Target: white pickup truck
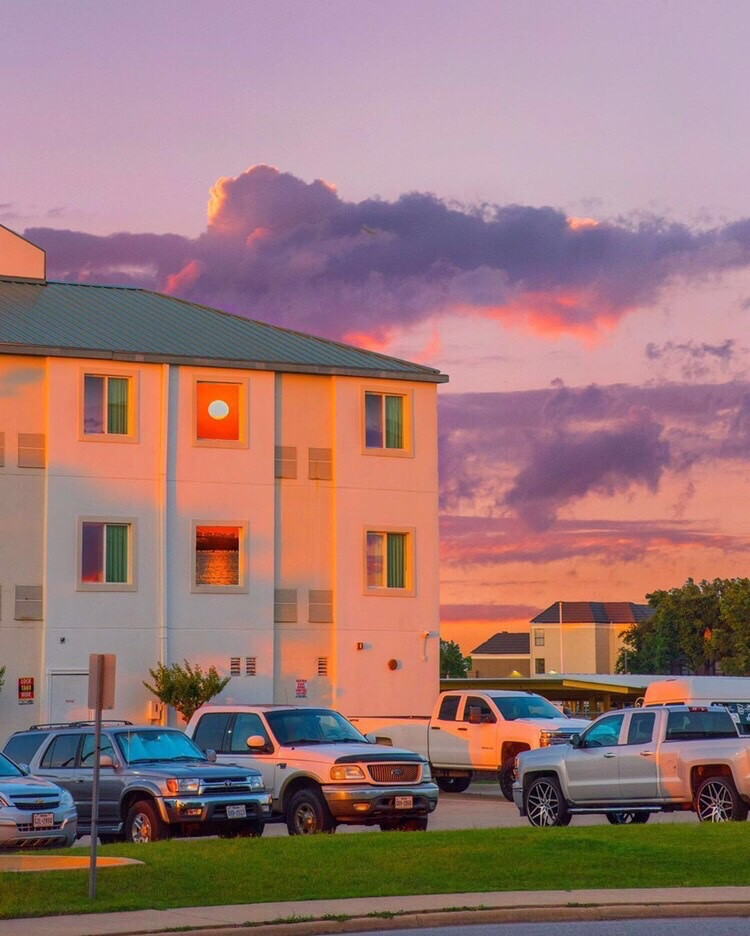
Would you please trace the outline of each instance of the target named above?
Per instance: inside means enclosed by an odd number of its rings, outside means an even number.
[[[701,821],[746,820],[750,801],[750,740],[740,736],[729,710],[718,707],[676,705],[622,710],[602,715],[579,736],[574,736],[569,744],[520,754],[517,763],[517,779],[513,786],[514,802],[533,826],[566,826],[575,813],[604,813],[612,824],[647,822],[651,813],[659,811],[694,810]]]
[[[440,693],[432,716],[394,717],[350,717],[351,722],[362,732],[373,736],[381,743],[394,744],[420,753],[429,761],[438,786],[445,792],[462,792],[468,787],[475,772],[492,772],[498,775],[501,789],[508,800],[512,800],[513,769],[515,756],[523,751],[567,741],[575,733],[581,731],[590,724],[588,720],[568,718],[546,699],[531,692],[494,690],[484,691],[451,690]]]
[[[432,779],[428,762],[419,754],[371,743],[339,713],[331,709],[281,705],[204,705],[194,714],[184,730],[205,751],[214,751],[218,762],[260,769],[267,790],[273,794],[272,813],[286,823],[290,835],[333,832],[338,824],[379,825],[382,830],[420,831],[427,829],[428,817],[438,804],[438,789]]]

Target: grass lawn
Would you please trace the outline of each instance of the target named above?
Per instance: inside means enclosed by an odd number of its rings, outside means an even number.
[[[138,858],[146,864],[97,871],[97,900],[88,900],[88,871],[3,874],[0,886],[0,916],[4,918],[77,912],[105,911],[366,896],[541,889],[572,889],[596,887],[628,887],[750,885],[750,823],[588,827],[540,830],[529,828],[252,839],[174,841],[141,846],[120,844],[101,848],[101,854]],[[81,848],[59,854],[82,854]]]

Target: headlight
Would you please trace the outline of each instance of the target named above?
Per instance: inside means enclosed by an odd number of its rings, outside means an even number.
[[[540,747],[544,747],[550,745],[551,738],[554,737],[554,732],[546,731],[541,731],[540,736]]]
[[[423,781],[431,781],[432,777],[431,768],[429,763],[425,761],[422,764],[422,772],[421,776]]]
[[[249,784],[250,789],[257,790],[264,790],[264,784],[262,775],[249,775],[247,778],[248,786]]]
[[[74,805],[74,800],[71,794],[68,790],[62,789],[60,797],[60,801],[61,805],[66,807],[70,807]]]
[[[171,794],[186,793],[193,794],[197,794],[201,792],[201,783],[200,779],[194,778],[171,778],[166,781],[167,790]]]
[[[338,765],[331,768],[330,775],[332,780],[365,780],[365,775],[361,767],[357,765]]]

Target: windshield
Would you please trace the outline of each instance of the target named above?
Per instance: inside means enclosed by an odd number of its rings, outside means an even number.
[[[16,777],[23,776],[22,771],[9,759],[0,753],[0,777]]]
[[[535,718],[550,719],[563,717],[558,709],[545,699],[539,696],[530,695],[522,696],[490,696],[498,709],[506,720],[513,720],[525,718]]]
[[[156,728],[117,732],[116,737],[117,744],[125,760],[129,764],[170,761],[207,760],[203,752],[181,730]]]
[[[355,743],[368,743],[362,734],[339,713],[328,709],[287,709],[266,712],[266,717],[280,745],[340,743],[350,742]]]

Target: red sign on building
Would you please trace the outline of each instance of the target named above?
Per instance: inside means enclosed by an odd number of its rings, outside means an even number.
[[[19,677],[18,682],[18,700],[19,704],[31,704],[34,700],[34,677]]]
[[[307,698],[307,679],[296,679],[296,690],[295,694],[296,698]]]

